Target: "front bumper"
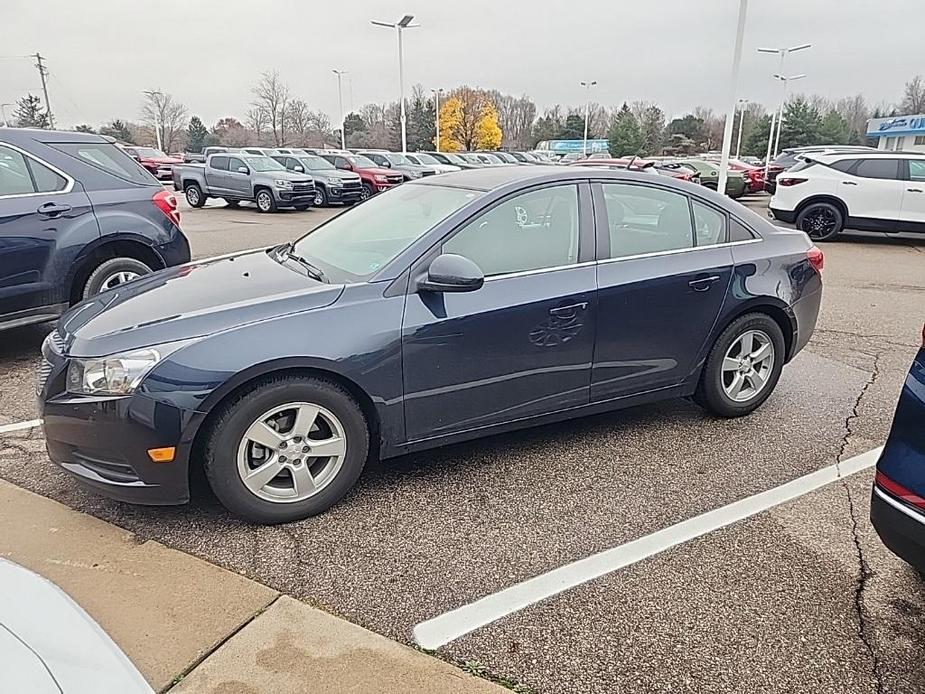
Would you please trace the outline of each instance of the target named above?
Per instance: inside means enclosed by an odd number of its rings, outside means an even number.
[[[286,189],[274,189],[274,194],[278,203],[285,204],[313,204],[316,193],[315,187],[312,187],[297,191]]]
[[[362,187],[358,188],[346,188],[338,186],[328,186],[326,189],[329,200],[332,201],[348,202],[357,201],[361,198],[362,192]]]
[[[871,520],[873,525],[885,546],[920,572],[925,574],[925,515],[911,509],[904,511],[905,506],[874,484],[871,500]]]

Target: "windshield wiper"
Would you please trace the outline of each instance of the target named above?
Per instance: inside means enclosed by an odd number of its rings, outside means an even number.
[[[293,252],[294,247],[292,243],[284,245],[281,250],[285,253],[287,257],[298,262],[304,267],[311,278],[324,283],[329,283],[329,279],[321,269],[303,257]]]

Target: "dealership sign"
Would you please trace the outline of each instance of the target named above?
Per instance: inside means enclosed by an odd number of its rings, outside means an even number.
[[[925,115],[920,115],[896,117],[872,119],[868,121],[867,136],[887,136],[891,137],[896,136],[916,134],[925,134]]]
[[[583,144],[585,140],[577,139],[570,140],[556,140],[542,141],[538,143],[536,149],[541,150],[546,150],[557,153],[562,153],[583,152],[584,148]],[[590,153],[603,152],[608,152],[609,141],[605,139],[589,139],[587,142],[587,150]]]

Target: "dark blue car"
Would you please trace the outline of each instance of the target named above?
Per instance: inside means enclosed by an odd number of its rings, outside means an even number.
[[[925,576],[925,327],[923,327],[922,346],[913,363],[902,390],[888,439],[877,465],[871,505],[871,517],[874,526],[885,545]]]
[[[159,269],[190,261],[189,243],[180,230],[175,197],[161,186],[156,179],[107,138],[91,134],[33,129],[0,129],[0,329],[51,320],[82,299]]]
[[[381,459],[466,439],[666,398],[690,397],[721,417],[749,415],[773,392],[783,366],[809,341],[821,300],[822,255],[802,232],[779,229],[734,202],[703,188],[643,174],[540,166],[491,168],[447,174],[408,183],[343,213],[292,244],[162,271],[74,306],[46,341],[39,389],[49,456],[83,484],[120,500],[170,505],[188,501],[190,467],[202,465],[215,494],[233,512],[259,522],[284,522],[324,511],[346,494],[371,456]]]

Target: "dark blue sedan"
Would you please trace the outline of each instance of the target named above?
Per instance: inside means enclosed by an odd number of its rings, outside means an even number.
[[[330,220],[293,244],[164,270],[81,303],[64,316],[45,342],[39,392],[50,458],[81,483],[113,498],[139,503],[174,504],[188,501],[190,467],[202,466],[217,497],[233,512],[260,523],[285,522],[325,511],[345,495],[371,456],[382,459],[467,439],[667,398],[691,397],[712,413],[729,418],[751,413],[771,395],[784,366],[811,339],[821,299],[822,254],[802,232],[778,229],[737,203],[697,186],[630,172],[536,166],[463,171],[404,184]]]
[[[902,390],[889,437],[877,465],[871,508],[872,522],[885,545],[925,576],[925,327],[923,327],[922,346],[913,363]]]

